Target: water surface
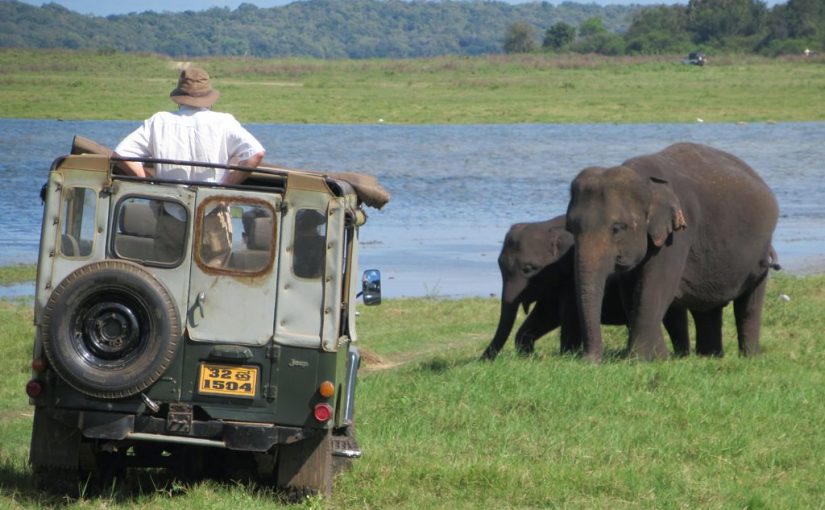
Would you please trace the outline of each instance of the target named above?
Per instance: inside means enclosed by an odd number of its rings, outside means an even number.
[[[248,125],[268,150],[267,161],[284,166],[333,171],[359,171],[377,176],[394,198],[382,211],[368,209],[369,220],[362,232],[362,266],[382,269],[385,296],[447,296],[498,295],[501,283],[496,261],[504,234],[512,223],[547,219],[565,212],[571,179],[585,166],[613,166],[630,157],[659,150],[672,143],[686,141],[705,143],[733,153],[750,163],[775,192],[780,204],[781,216],[774,242],[784,269],[800,275],[825,269],[825,187],[821,183],[825,153],[825,123],[729,124],[689,124],[591,125],[356,125]],[[0,119],[0,175],[5,183],[0,189],[0,264],[35,261],[42,210],[38,194],[54,158],[69,151],[73,134],[80,134],[111,147],[136,126],[136,122],[20,120]]]

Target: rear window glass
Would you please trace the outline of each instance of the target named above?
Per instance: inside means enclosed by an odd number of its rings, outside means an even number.
[[[316,279],[322,276],[325,264],[326,242],[326,216],[323,212],[312,209],[301,209],[296,212],[293,260],[293,271],[297,277]]]
[[[86,257],[91,255],[94,243],[96,226],[95,225],[97,198],[95,191],[89,188],[77,187],[64,188],[64,205],[62,213],[62,223],[60,247],[61,254],[68,257]]]
[[[162,265],[170,265],[180,263],[185,253],[187,217],[187,209],[182,205],[172,201],[141,197],[131,197],[120,202],[116,214],[113,241],[113,250],[117,257]]]
[[[200,238],[198,242],[199,258],[202,264],[210,268],[235,272],[259,273],[270,267],[274,258],[276,226],[273,211],[268,205],[254,202],[234,201],[230,202],[215,201],[202,208],[203,215],[200,219]]]

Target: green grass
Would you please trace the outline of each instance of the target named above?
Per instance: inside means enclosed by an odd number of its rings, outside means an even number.
[[[32,264],[28,265],[24,265],[16,265],[0,267],[0,286],[4,286],[32,281],[34,281],[36,274],[36,266]]]
[[[476,361],[495,329],[499,305],[495,299],[390,299],[378,307],[361,307],[360,344],[367,355],[358,386],[358,430],[364,457],[338,479],[331,500],[310,499],[296,506],[306,508],[813,508],[822,507],[825,448],[825,399],[821,398],[825,382],[825,317],[825,276],[793,277],[780,274],[770,282],[763,323],[763,356],[744,360],[736,354],[735,333],[729,308],[725,318],[725,359],[688,358],[648,364],[613,358],[598,367],[558,354],[558,334],[539,340],[535,357],[525,359],[515,356],[511,341],[494,363]],[[32,330],[30,304],[0,301],[0,344],[6,347],[0,369],[10,376],[0,392],[0,508],[36,508],[58,503],[32,491],[25,463],[31,415],[21,388],[27,379]],[[185,485],[155,476],[124,487],[66,503],[66,508],[258,508],[284,506],[274,493],[259,487],[208,482]],[[605,341],[610,352],[620,351],[626,339],[622,328],[606,328]]]
[[[234,113],[241,121],[275,123],[379,123],[423,124],[434,123],[594,123],[695,122],[698,117],[708,122],[795,121],[825,121],[825,109],[818,107],[825,99],[825,57],[772,59],[750,56],[713,57],[705,68],[681,64],[682,56],[630,57],[523,55],[519,56],[452,57],[400,60],[346,60],[214,58],[195,61],[212,74],[214,86],[223,92],[216,108]],[[177,79],[176,62],[163,56],[126,54],[102,55],[81,52],[0,49],[0,118],[142,119],[159,110],[174,108],[167,96]]]

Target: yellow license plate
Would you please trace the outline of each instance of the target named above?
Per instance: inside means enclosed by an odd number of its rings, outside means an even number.
[[[252,398],[256,395],[258,367],[250,366],[227,366],[202,363],[200,369],[198,392],[202,394],[224,395],[236,397],[245,397]]]

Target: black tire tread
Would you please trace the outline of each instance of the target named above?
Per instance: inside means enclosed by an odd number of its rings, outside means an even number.
[[[116,399],[129,397],[145,389],[159,379],[174,360],[180,340],[180,320],[175,303],[162,283],[139,265],[131,262],[119,260],[106,260],[86,265],[69,274],[54,290],[47,301],[38,330],[38,334],[47,356],[51,360],[55,360],[55,348],[52,343],[51,330],[52,322],[56,309],[62,302],[66,293],[76,282],[91,278],[104,271],[119,271],[128,275],[144,279],[162,300],[169,324],[171,334],[167,347],[162,352],[163,360],[149,376],[129,387],[117,390],[94,390],[77,383],[74,376],[58,363],[50,363],[51,368],[55,370],[62,379],[77,390],[89,396],[106,399]]]

